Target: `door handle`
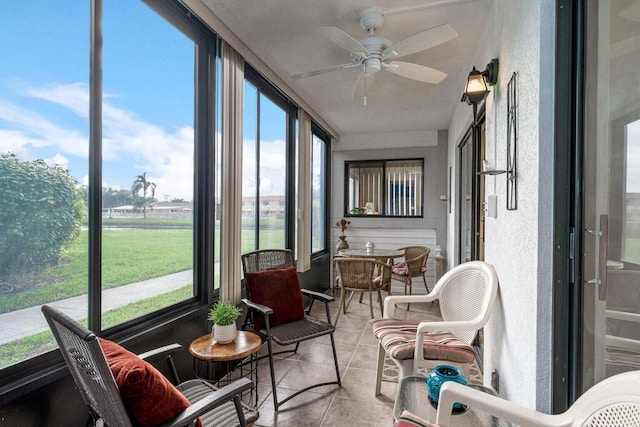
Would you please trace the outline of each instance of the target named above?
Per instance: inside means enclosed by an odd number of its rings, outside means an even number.
[[[607,285],[607,271],[608,249],[608,215],[602,214],[600,217],[600,233],[601,231],[599,250],[599,274],[600,278],[599,289],[599,301],[606,301]]]
[[[599,230],[586,229],[584,230],[596,236],[599,240],[598,267],[598,277],[585,281],[585,283],[597,285],[599,286],[598,293],[598,298],[601,302],[606,300],[607,284],[607,270],[608,248],[608,215],[602,214],[600,218]]]

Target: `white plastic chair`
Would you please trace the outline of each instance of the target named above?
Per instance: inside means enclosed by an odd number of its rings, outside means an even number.
[[[376,377],[376,396],[380,392],[384,359],[388,349],[389,357],[399,366],[399,379],[418,373],[418,368],[424,367],[429,369],[444,363],[459,367],[467,378],[471,378],[469,363],[476,359],[470,346],[478,332],[489,320],[498,291],[498,277],[492,265],[482,261],[472,261],[458,265],[444,275],[428,295],[389,296],[385,299],[383,320],[375,319],[370,322],[375,333],[380,341]],[[442,321],[414,321],[408,320],[388,321],[394,318],[396,303],[418,303],[431,302],[439,300]],[[451,347],[453,351],[433,359],[424,359],[425,336],[427,346]],[[448,332],[453,340],[444,344],[435,338],[436,333],[442,334],[442,330]],[[468,360],[464,362],[452,360],[462,354]],[[415,332],[415,338],[407,341],[406,336]]]
[[[442,427],[451,426],[451,408],[455,402],[459,402],[518,425],[536,427],[595,427],[599,426],[616,427],[640,427],[640,371],[630,371],[607,378],[586,391],[567,411],[561,414],[553,415],[545,414],[511,402],[453,382],[446,382],[441,388],[437,413],[436,423]]]

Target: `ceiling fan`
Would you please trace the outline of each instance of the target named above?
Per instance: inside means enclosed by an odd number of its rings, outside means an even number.
[[[373,83],[374,75],[382,69],[403,77],[437,85],[448,75],[443,72],[429,67],[407,62],[397,61],[393,59],[422,51],[446,42],[458,36],[457,32],[448,24],[437,26],[416,34],[396,43],[390,41],[384,38],[375,36],[375,31],[383,26],[384,20],[384,14],[380,8],[368,8],[360,13],[360,26],[367,32],[368,36],[362,39],[358,40],[335,26],[320,28],[322,34],[337,45],[350,52],[352,62],[291,76],[295,79],[305,78],[347,68],[362,67],[362,71],[359,76],[354,87],[353,98],[362,98],[366,106],[366,93]]]

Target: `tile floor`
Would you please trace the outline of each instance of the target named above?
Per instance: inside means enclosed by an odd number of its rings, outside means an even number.
[[[356,294],[346,313],[341,315],[334,336],[336,343],[342,386],[327,386],[310,390],[285,403],[278,412],[274,412],[268,358],[261,359],[259,367],[258,402],[260,416],[255,426],[275,426],[318,427],[362,425],[371,427],[380,426],[393,426],[393,408],[397,383],[383,382],[380,396],[374,396],[377,343],[368,325],[369,315],[368,297],[362,303],[358,303]],[[301,344],[297,354],[285,354],[278,358],[275,365],[278,398],[282,399],[291,393],[314,383],[335,380],[335,372],[329,336],[315,339]],[[401,311],[402,315],[412,318],[424,318],[424,311],[438,311],[437,305],[427,304],[411,304],[411,312]],[[326,318],[323,305],[316,303],[313,308],[312,315],[319,318]],[[331,304],[331,313],[334,320],[337,312],[339,292],[329,292],[337,301]],[[380,312],[378,304],[374,301],[374,315],[379,316]]]

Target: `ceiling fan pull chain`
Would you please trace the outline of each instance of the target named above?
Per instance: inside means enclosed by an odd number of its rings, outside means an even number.
[[[366,106],[367,104],[367,65],[365,61],[364,66],[364,92],[363,105]]]

